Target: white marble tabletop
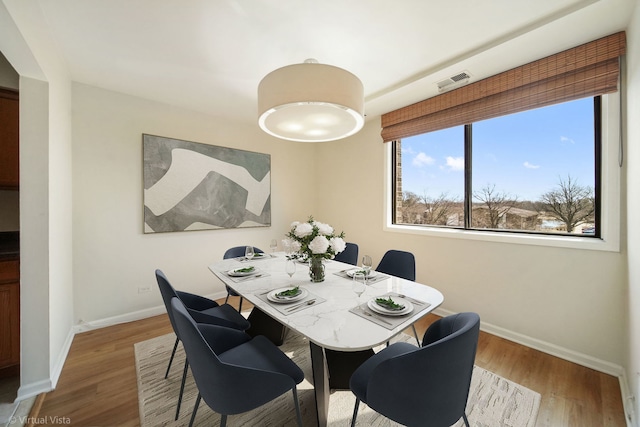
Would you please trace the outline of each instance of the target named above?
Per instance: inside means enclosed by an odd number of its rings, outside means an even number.
[[[290,278],[285,271],[286,256],[280,252],[271,255],[265,259],[246,261],[240,258],[223,260],[212,264],[208,267],[218,278],[256,306],[286,326],[304,335],[320,347],[342,351],[355,351],[369,349],[385,342],[443,303],[443,295],[437,290],[426,285],[392,276],[369,285],[360,297],[353,293],[351,279],[339,273],[356,267],[331,260],[325,261],[325,281],[317,283],[310,282],[307,264],[297,263],[296,273]],[[404,321],[391,330],[348,311],[372,298],[390,293],[402,294],[411,299],[428,303],[428,307],[414,303],[414,311],[403,317]],[[287,286],[299,286],[309,291],[310,297],[317,296],[319,302],[286,315],[263,297],[267,292]],[[229,277],[226,273],[235,268],[246,267],[252,265],[258,270],[255,275],[241,280]]]

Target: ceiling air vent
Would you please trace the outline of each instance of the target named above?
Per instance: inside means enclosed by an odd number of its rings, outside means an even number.
[[[470,79],[470,75],[466,70],[455,75],[441,81],[437,82],[438,90],[439,92],[443,92],[451,90],[462,86],[468,83]]]

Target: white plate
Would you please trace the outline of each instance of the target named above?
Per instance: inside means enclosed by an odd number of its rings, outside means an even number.
[[[266,257],[266,254],[264,253],[254,253],[253,259],[260,259]]]
[[[241,267],[239,268],[233,269],[227,272],[228,275],[234,277],[239,277],[248,276],[256,273],[257,269],[254,267],[252,267],[252,270],[247,272],[239,271],[250,267]]]
[[[364,269],[360,268],[355,268],[345,272],[347,276],[353,278],[354,274],[358,272],[364,272]],[[373,270],[370,270],[368,276],[366,277],[370,278],[375,277],[377,274],[377,272]]]
[[[295,302],[305,298],[308,294],[308,290],[303,288],[299,288],[301,292],[297,295],[292,297],[278,297],[277,294],[281,292],[289,290],[295,287],[290,286],[288,287],[280,288],[272,291],[267,294],[267,299],[272,302],[285,304]]]
[[[401,316],[409,313],[413,311],[413,307],[412,303],[402,298],[396,297],[392,297],[392,300],[397,303],[406,306],[401,310],[390,310],[384,307],[377,304],[374,298],[368,301],[368,307],[373,311],[380,314],[391,316]]]

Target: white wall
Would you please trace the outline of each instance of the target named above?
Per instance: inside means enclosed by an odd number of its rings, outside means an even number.
[[[73,84],[73,209],[74,225],[73,238],[75,321],[90,322],[154,307],[163,307],[154,275],[154,269],[161,268],[177,288],[207,295],[211,294],[226,295],[223,286],[206,267],[214,261],[221,259],[225,250],[231,246],[252,244],[268,251],[271,238],[282,239],[294,219],[313,213],[315,184],[313,146],[277,140],[263,133],[256,125],[240,126],[226,120],[80,84]],[[272,227],[260,228],[143,234],[142,165],[142,133],[271,154]],[[151,292],[139,294],[137,288],[141,286],[151,286]]]
[[[48,85],[44,81],[21,77],[20,92],[20,156],[21,190],[20,194],[21,216],[21,353],[21,385],[34,392],[41,392],[51,388],[49,335],[50,319],[49,299],[50,291],[49,287],[48,178],[48,126],[49,108]]]
[[[21,387],[18,393],[20,399],[48,390],[55,386],[72,339],[73,311],[71,238],[72,234],[71,195],[71,128],[70,115],[71,87],[64,63],[56,55],[50,38],[46,34],[46,23],[36,2],[1,2],[0,7],[0,49],[20,76],[20,185],[21,267]]]
[[[640,424],[640,273],[640,224],[637,219],[640,211],[640,123],[638,119],[640,115],[640,7],[637,2],[627,34],[627,83],[628,87],[627,100],[627,153],[626,157],[628,174],[627,179],[628,190],[627,195],[628,204],[627,215],[629,221],[627,238],[629,263],[629,288],[626,300],[629,312],[628,327],[628,345],[626,349],[625,363],[631,392],[635,397],[635,402],[625,402],[634,407],[636,422]]]
[[[380,140],[380,120],[370,120],[363,131],[346,141],[322,144],[316,164],[336,167],[331,171],[332,185],[318,186],[321,190],[316,218],[347,232],[347,240],[359,243],[361,253],[368,253],[378,262],[386,249],[401,249],[413,252],[417,260],[417,280],[435,287],[444,293],[445,299],[442,308],[451,312],[474,311],[479,313],[485,325],[491,325],[499,332],[508,332],[509,336],[521,337],[530,343],[540,340],[544,349],[556,346],[566,354],[575,352],[580,354],[579,360],[595,358],[598,365],[610,365],[611,371],[619,371],[623,361],[626,286],[625,257],[619,253],[531,246],[468,240],[440,238],[390,232],[383,229],[385,211],[384,170],[386,165],[385,146]]]

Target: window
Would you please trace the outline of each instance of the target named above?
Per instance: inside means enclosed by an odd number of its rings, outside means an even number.
[[[395,141],[393,180],[394,224],[463,229],[589,237],[601,237],[600,219],[601,121],[600,97],[579,99],[408,137]]]

